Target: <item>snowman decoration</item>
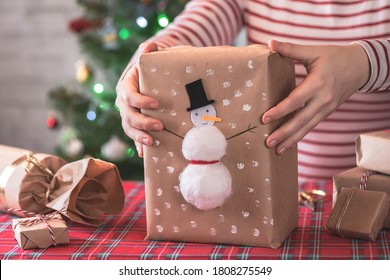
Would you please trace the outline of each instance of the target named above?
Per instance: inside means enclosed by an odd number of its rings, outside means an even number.
[[[214,100],[208,100],[201,79],[198,80],[186,85],[187,92],[189,96],[191,105],[187,110],[190,112],[190,117],[194,127],[187,132],[182,143],[182,153],[189,163],[179,177],[179,184],[181,192],[185,200],[201,210],[207,211],[223,205],[224,201],[232,194],[232,179],[229,171],[220,160],[226,153],[227,141],[222,133],[218,128],[214,126],[214,123],[222,120],[216,116],[216,111],[213,105]]]

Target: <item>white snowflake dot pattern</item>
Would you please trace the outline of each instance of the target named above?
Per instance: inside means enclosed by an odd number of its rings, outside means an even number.
[[[210,235],[214,236],[218,233],[217,232],[215,228],[210,228],[210,232],[209,230]]]
[[[254,85],[252,80],[246,80],[245,85],[245,86],[249,88],[253,86]]]
[[[167,71],[163,74],[168,75],[170,75],[170,73],[171,72]]]
[[[266,101],[265,100],[267,99],[267,95],[264,91],[262,94],[262,100]]]
[[[266,181],[264,182],[270,182],[270,179],[268,178],[263,179]]]
[[[238,89],[239,90],[235,90],[234,93],[234,97],[238,97],[242,96],[242,92]]]
[[[177,113],[175,110],[171,110],[170,113],[170,115],[174,117],[175,115],[176,117]]]
[[[253,69],[254,67],[252,59],[251,61],[250,59],[247,63],[248,68]]]
[[[171,174],[174,173],[175,169],[175,168],[171,166],[167,166],[166,169],[167,173]]]
[[[243,107],[243,111],[250,111],[252,107],[250,104],[244,104]]]
[[[172,89],[170,93],[172,97],[173,96],[176,96],[177,95],[177,91],[173,89]]]
[[[247,188],[249,193],[254,193],[255,192],[255,188],[251,187],[249,187]]]
[[[197,226],[197,222],[196,222],[192,220],[191,222],[190,220],[190,224],[192,228],[196,228]]]
[[[244,169],[245,165],[244,163],[237,163],[237,168],[240,170]]]
[[[272,219],[274,218],[270,219],[269,223],[272,225],[274,225],[274,219]]]
[[[233,234],[237,234],[238,231],[237,226],[233,225],[231,225],[231,233]]]
[[[156,225],[156,228],[159,233],[163,232],[163,226],[161,225]]]
[[[155,146],[159,146],[161,142],[157,140],[155,140],[154,143]]]
[[[264,224],[268,224],[269,220],[269,218],[265,216],[263,218],[263,222]]]
[[[181,204],[181,207],[182,211],[187,211],[188,207],[186,204]]]
[[[152,67],[151,66],[150,71],[154,73],[157,72],[157,68],[156,67]]]
[[[156,195],[158,196],[162,196],[163,192],[164,191],[160,188],[159,187],[156,191]]]
[[[226,81],[224,82],[223,83],[223,88],[229,88],[231,86],[231,82],[230,81]]]
[[[228,124],[231,129],[235,129],[237,126],[237,124],[235,123],[230,123]]]
[[[158,95],[159,91],[158,89],[152,89],[152,93],[155,95]]]
[[[225,221],[225,219],[224,215],[220,214],[219,217],[219,222],[221,222],[221,223]]]
[[[270,134],[265,133],[264,136],[265,137],[267,138],[269,135]]]
[[[186,73],[188,73],[188,74],[193,72],[193,66],[186,66]]]
[[[248,211],[242,211],[242,215],[244,218],[248,218],[250,214]]]
[[[228,72],[232,73],[233,71],[233,66],[229,65],[231,66],[228,66]]]
[[[174,188],[176,192],[180,192],[180,187],[176,185],[175,184]]]
[[[212,69],[208,69],[206,70],[207,76],[211,76],[214,75],[214,70]]]
[[[157,157],[152,157],[153,162],[156,163],[158,162],[159,158]]]
[[[261,205],[260,201],[259,200],[255,200],[256,207],[260,207]]]
[[[154,209],[155,216],[160,216],[161,215],[161,211],[157,208]]]
[[[260,230],[256,228],[254,228],[252,232],[252,235],[255,237],[259,237],[260,235]]]
[[[174,155],[174,153],[170,151],[169,150],[168,155],[169,157],[173,157]]]
[[[252,160],[252,163],[253,167],[258,167],[260,164],[258,161]]]
[[[179,227],[177,226],[173,226],[173,231],[174,233],[178,233],[179,231]]]
[[[171,207],[171,203],[169,202],[165,202],[164,204],[167,209],[170,209]]]
[[[231,101],[228,99],[223,99],[222,104],[224,105],[222,106],[226,106],[230,105]]]

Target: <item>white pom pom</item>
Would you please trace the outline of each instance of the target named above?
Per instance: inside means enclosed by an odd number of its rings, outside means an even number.
[[[180,176],[180,189],[183,196],[186,201],[192,204],[199,209],[205,211],[213,209],[222,205],[226,199],[230,196],[232,191],[231,184],[231,175],[225,166],[221,163],[214,163],[216,164],[204,165],[194,165],[192,164],[187,166]]]
[[[226,151],[227,142],[224,136],[220,130],[214,126],[202,126],[200,127],[195,127],[188,131],[184,139],[182,146],[182,151],[185,158],[189,160],[200,160],[207,161],[218,160],[224,156]]]

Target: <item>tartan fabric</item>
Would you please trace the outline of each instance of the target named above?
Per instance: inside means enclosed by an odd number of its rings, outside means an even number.
[[[53,259],[57,260],[80,259],[110,259],[114,260],[141,259],[175,259],[218,260],[233,259],[237,260],[250,259],[308,259],[312,260],[323,259],[390,259],[390,230],[381,230],[376,242],[372,242],[338,237],[326,232],[325,225],[331,211],[332,183],[305,184],[299,187],[303,189],[321,189],[327,192],[325,200],[319,203],[314,212],[303,206],[300,206],[299,217],[299,226],[284,243],[280,248],[276,249],[215,244],[205,244],[151,241],[145,240],[146,228],[144,186],[142,182],[124,182],[126,197],[125,207],[120,215],[106,217],[104,225],[97,227],[81,225],[68,220],[70,243],[45,249],[27,250],[20,249],[12,233],[12,216],[2,213],[0,215],[0,259]]]

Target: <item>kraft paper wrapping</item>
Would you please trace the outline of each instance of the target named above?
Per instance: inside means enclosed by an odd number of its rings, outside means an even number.
[[[73,221],[89,225],[98,225],[102,223],[103,214],[118,214],[124,207],[124,192],[119,172],[115,165],[111,163],[92,158],[87,158],[69,163],[58,157],[44,154],[32,154],[41,166],[49,169],[54,174],[48,179],[36,165],[31,164],[25,170],[25,157],[31,151],[5,146],[0,146],[0,210],[6,212],[8,208],[20,209],[38,214],[55,210],[60,211]],[[21,211],[14,214],[24,217]]]
[[[14,231],[14,236],[18,243],[21,248],[24,249],[47,248],[54,245],[53,241],[48,225],[49,225],[52,231],[53,236],[54,240],[57,245],[69,243],[69,238],[68,229],[64,220],[62,219],[60,214],[58,214],[52,218],[47,220],[48,226],[45,222],[41,221],[39,223],[32,225],[24,225],[22,221],[31,220],[31,218],[13,219],[13,223],[12,227]]]
[[[274,149],[268,149],[264,144],[267,136],[282,123],[264,125],[260,122],[262,114],[287,96],[295,86],[294,66],[292,61],[283,58],[264,46],[255,45],[247,47],[231,47],[227,46],[202,48],[188,47],[176,47],[143,55],[140,59],[140,92],[160,100],[159,110],[144,110],[143,113],[161,120],[166,128],[172,132],[163,131],[158,133],[150,132],[154,139],[154,146],[145,148],[144,154],[147,226],[147,239],[210,243],[223,243],[278,248],[297,225],[298,218],[297,191],[297,153],[295,148],[288,151],[282,156],[276,156]],[[215,124],[228,140],[226,154],[221,160],[232,176],[232,194],[222,206],[208,211],[199,210],[184,200],[179,188],[179,176],[188,164],[181,151],[182,139],[193,126],[187,108],[191,106],[185,85],[201,78],[209,99],[215,100],[214,106],[218,116],[223,120]],[[247,131],[249,127],[255,128]]]
[[[124,192],[120,176],[118,170],[114,164],[92,158],[87,158],[70,163],[60,168],[53,178],[52,183],[55,187],[50,196],[50,202],[46,205],[50,208],[56,210],[67,209],[63,214],[76,222],[91,225],[98,225],[103,222],[101,219],[104,214],[118,214],[123,209],[124,203]]]
[[[384,131],[378,131],[359,135],[356,140],[356,156],[357,166],[360,167],[390,175],[390,168],[389,159],[388,155],[390,151],[390,130],[386,130]]]
[[[28,164],[28,171],[25,170],[26,165],[25,163],[26,155],[32,152],[27,150],[1,145],[0,146],[0,211],[6,212],[8,208],[21,209],[36,213],[42,213],[51,210],[45,206],[47,202],[46,195],[48,190],[50,191],[54,188],[50,183],[50,179],[42,173],[36,165]],[[68,162],[56,156],[45,154],[37,153],[33,155],[42,165],[46,167],[54,173],[61,167]],[[17,215],[24,216],[21,212]]]
[[[355,188],[342,188],[339,194],[336,202],[327,222],[326,227],[331,233],[340,236],[375,241],[378,233],[382,228],[390,206],[390,200],[385,192],[364,190]]]
[[[358,167],[351,169],[347,170],[333,177],[333,205],[337,202],[339,194],[342,188],[359,188],[362,176],[365,174],[366,170],[360,167]],[[369,177],[366,186],[367,191],[368,190],[382,192],[386,193],[390,198],[390,176],[382,174],[375,174],[370,176]],[[390,228],[390,210],[386,216],[383,227]]]

